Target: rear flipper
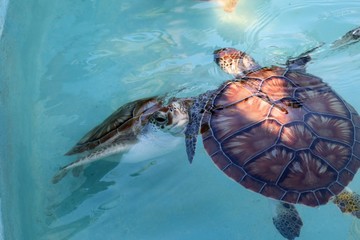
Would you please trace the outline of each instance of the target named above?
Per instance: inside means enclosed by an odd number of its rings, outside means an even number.
[[[349,31],[343,36],[339,39],[332,43],[332,47],[335,48],[342,47],[344,46],[353,44],[359,41],[360,41],[360,27],[358,27]]]
[[[309,50],[303,53],[298,56],[293,58],[289,58],[286,63],[286,65],[289,69],[297,71],[304,72],[306,71],[306,64],[311,61],[311,59],[310,54],[316,51],[316,50],[324,45],[324,43],[321,43],[320,45]]]
[[[358,218],[360,218],[360,195],[354,192],[352,192],[348,190],[345,190],[342,192],[334,198],[333,202],[338,206],[343,213],[349,213]]]
[[[310,54],[314,53],[317,50],[325,44],[321,43],[320,45],[309,50],[303,53],[296,57],[290,58],[287,60],[286,65],[289,69],[304,72],[306,71],[306,65],[311,59]],[[345,47],[352,44],[356,43],[360,41],[360,27],[355,28],[349,31],[339,39],[335,41],[331,44],[331,48],[334,48]]]
[[[280,202],[278,202],[276,206],[276,216],[273,217],[273,224],[274,224],[276,228],[282,236],[289,240],[293,240],[294,239],[300,235],[301,228],[303,225],[302,221],[297,210],[296,209],[294,205],[286,203]]]

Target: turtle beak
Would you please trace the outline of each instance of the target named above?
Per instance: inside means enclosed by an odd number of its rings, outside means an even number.
[[[213,52],[214,62],[217,64],[219,64],[219,59],[221,59],[222,58],[224,54],[223,53],[227,51],[227,48],[220,48],[222,49],[218,49]]]

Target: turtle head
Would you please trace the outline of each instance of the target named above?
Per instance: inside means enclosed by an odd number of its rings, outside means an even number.
[[[172,99],[168,105],[164,107],[153,113],[150,117],[150,122],[159,128],[164,131],[170,132],[172,134],[176,135],[184,133],[184,132],[189,121],[189,108],[191,104],[191,100],[187,99]]]
[[[214,51],[214,60],[219,67],[224,71],[229,74],[236,76],[242,76],[247,74],[248,72],[256,70],[262,67],[259,67],[261,66],[257,64],[253,58],[244,52],[238,50],[233,48],[223,48]]]

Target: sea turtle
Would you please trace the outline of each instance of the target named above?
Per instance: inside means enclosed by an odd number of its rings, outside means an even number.
[[[288,240],[299,236],[302,225],[302,221],[294,205],[298,203],[314,207],[324,204],[331,200],[343,211],[360,218],[360,196],[346,188],[360,166],[360,119],[356,111],[318,77],[305,72],[306,63],[311,59],[308,52],[288,61],[285,67],[272,66],[262,68],[250,55],[232,48],[223,48],[214,52],[215,60],[221,69],[234,76],[233,80],[223,83],[218,89],[209,91],[193,98],[172,99],[167,106],[160,98],[143,99],[126,104],[88,134],[72,149],[67,154],[72,154],[90,150],[90,154],[62,168],[52,181],[57,182],[70,170],[109,155],[129,149],[143,137],[165,130],[166,136],[184,134],[189,162],[194,156],[197,137],[200,131],[205,149],[217,166],[228,176],[246,188],[278,201],[273,222],[278,231]],[[339,40],[337,47],[358,39],[345,36]],[[350,35],[357,35],[359,31],[351,31]]]
[[[130,162],[139,161],[155,157],[171,151],[177,144],[181,142],[181,138],[176,138],[173,136],[183,136],[183,132],[188,121],[188,109],[193,99],[180,99],[172,98],[165,103],[164,98],[158,97],[150,97],[130,102],[122,106],[107,118],[100,124],[87,133],[75,146],[68,151],[65,155],[71,155],[75,154],[86,153],[86,155],[67,165],[60,168],[59,172],[53,177],[52,182],[57,184],[71,169],[76,176],[84,165],[92,162],[117,153],[125,153],[122,157],[122,162]]]
[[[252,57],[241,51],[231,48],[223,48],[214,52],[215,61],[224,71],[235,76],[233,80],[225,82],[217,89],[203,94],[196,98],[190,109],[190,121],[185,132],[188,157],[191,162],[195,153],[196,137],[200,129],[205,150],[217,166],[228,176],[246,188],[265,196],[279,201],[273,221],[274,225],[285,238],[292,239],[299,236],[302,225],[301,219],[293,204],[302,204],[313,207],[319,206],[333,200],[343,212],[350,213],[360,218],[360,196],[346,188],[360,166],[360,118],[356,110],[318,77],[305,72],[305,65],[311,58],[307,55],[288,61],[285,67],[274,66],[262,67],[257,64]]]

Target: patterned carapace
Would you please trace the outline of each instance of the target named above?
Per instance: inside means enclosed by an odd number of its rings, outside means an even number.
[[[316,206],[327,203],[331,197],[339,194],[352,179],[360,165],[360,119],[356,111],[319,78],[310,74],[279,67],[271,67],[257,70],[235,80],[224,83],[213,98],[207,104],[201,127],[203,142],[206,150],[218,167],[234,180],[249,189],[275,199],[291,203],[299,203],[311,206]]]

